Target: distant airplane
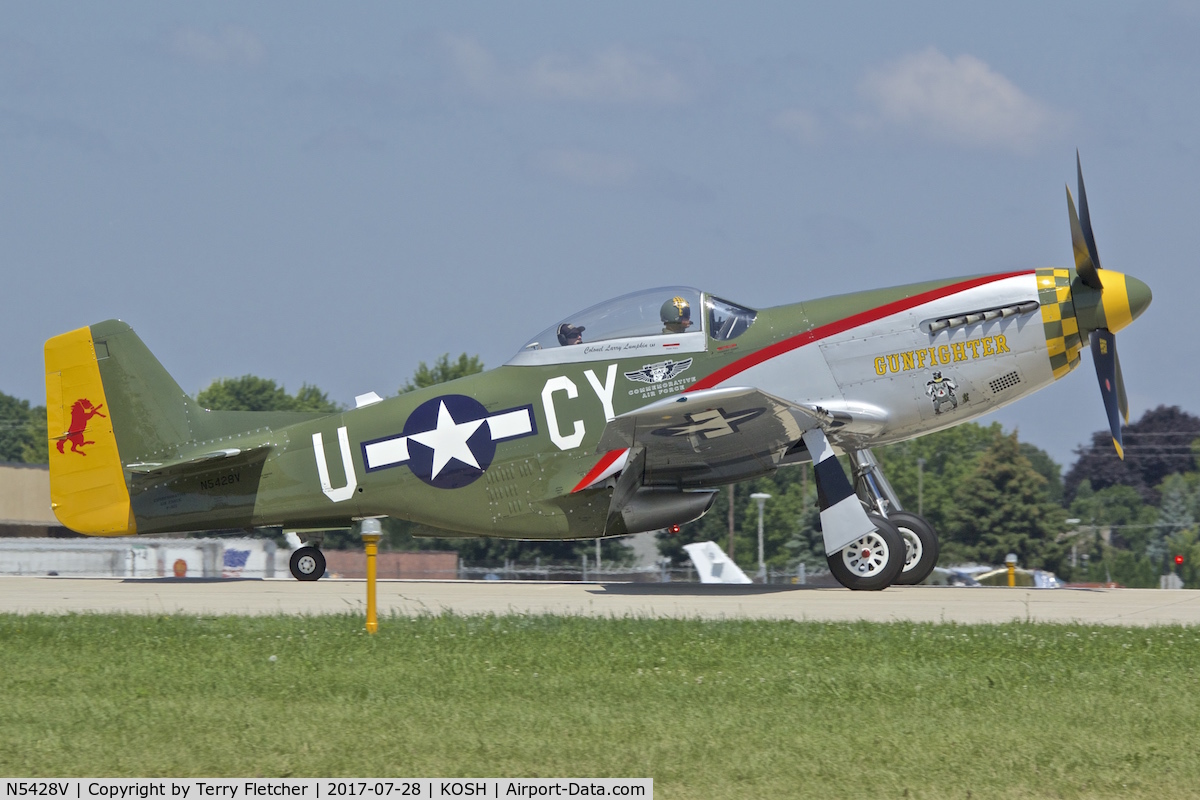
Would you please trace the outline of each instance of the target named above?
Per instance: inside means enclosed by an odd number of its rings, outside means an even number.
[[[700,581],[706,584],[751,584],[751,580],[724,552],[714,541],[685,544],[684,549],[695,567]]]
[[[278,526],[306,537],[308,544],[292,553],[291,572],[301,580],[317,580],[325,571],[317,531],[351,527],[364,518],[390,516],[415,522],[428,535],[489,536],[539,540],[608,537],[672,527],[698,518],[710,509],[717,487],[770,473],[781,466],[814,462],[826,558],[835,577],[849,589],[877,589],[922,581],[937,564],[938,538],[928,522],[902,508],[869,449],[967,422],[1050,384],[1077,367],[1085,340],[1090,344],[1115,446],[1121,456],[1121,422],[1129,413],[1113,335],[1145,311],[1152,294],[1144,282],[1100,268],[1078,159],[1079,215],[1067,189],[1075,269],[1037,269],[932,281],[755,310],[682,285],[634,292],[566,317],[535,336],[503,367],[384,400],[367,393],[353,410],[335,414],[205,411],[182,390],[127,324],[113,319],[56,336],[45,347],[53,509],[64,525],[82,533],[105,536]],[[213,347],[250,346],[228,332],[215,333]],[[834,455],[849,455],[849,477]],[[340,335],[375,336],[348,326]]]

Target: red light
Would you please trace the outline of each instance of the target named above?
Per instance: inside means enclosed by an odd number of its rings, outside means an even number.
[[[681,529],[680,525],[676,524],[673,524],[668,527],[668,533],[673,535],[679,533]]]
[[[1181,566],[1184,562],[1184,555],[1176,555],[1174,558],[1174,562],[1176,566]]]

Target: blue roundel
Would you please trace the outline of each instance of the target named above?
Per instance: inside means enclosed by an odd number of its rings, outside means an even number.
[[[448,489],[463,487],[477,480],[492,463],[496,447],[488,421],[488,410],[475,399],[464,395],[446,395],[424,402],[409,415],[403,430],[408,446],[408,465],[414,475],[432,487]]]

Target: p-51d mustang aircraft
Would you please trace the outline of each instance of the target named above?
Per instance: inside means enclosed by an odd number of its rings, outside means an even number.
[[[703,516],[721,485],[762,475],[784,465],[814,463],[826,554],[835,577],[852,590],[923,581],[937,562],[937,535],[925,520],[902,509],[869,449],[967,422],[1051,383],[1077,367],[1084,340],[1089,340],[1115,445],[1121,455],[1121,416],[1129,417],[1113,335],[1146,310],[1152,292],[1139,280],[1100,268],[1079,170],[1080,216],[1067,189],[1075,268],[1025,270],[880,289],[757,310],[684,286],[632,293],[570,316],[537,335],[501,368],[384,400],[373,393],[357,398],[357,408],[336,414],[207,411],[181,389],[128,325],[114,319],[53,337],[45,347],[52,500],[56,516],[73,531],[104,536],[272,526],[300,532],[350,527],[363,518],[390,516],[413,521],[430,535],[558,539],[607,537],[671,527]],[[290,559],[295,578],[314,581],[325,572],[318,541],[311,538]],[[850,476],[834,455],[849,454]]]

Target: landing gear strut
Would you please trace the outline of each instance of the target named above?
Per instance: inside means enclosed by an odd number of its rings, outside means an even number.
[[[903,511],[899,501],[870,450],[865,449],[852,452],[855,492],[868,510],[885,517],[897,529],[905,544],[905,559],[903,568],[894,582],[899,585],[915,585],[925,581],[936,565],[939,552],[938,538],[935,530],[924,518],[910,512]]]

